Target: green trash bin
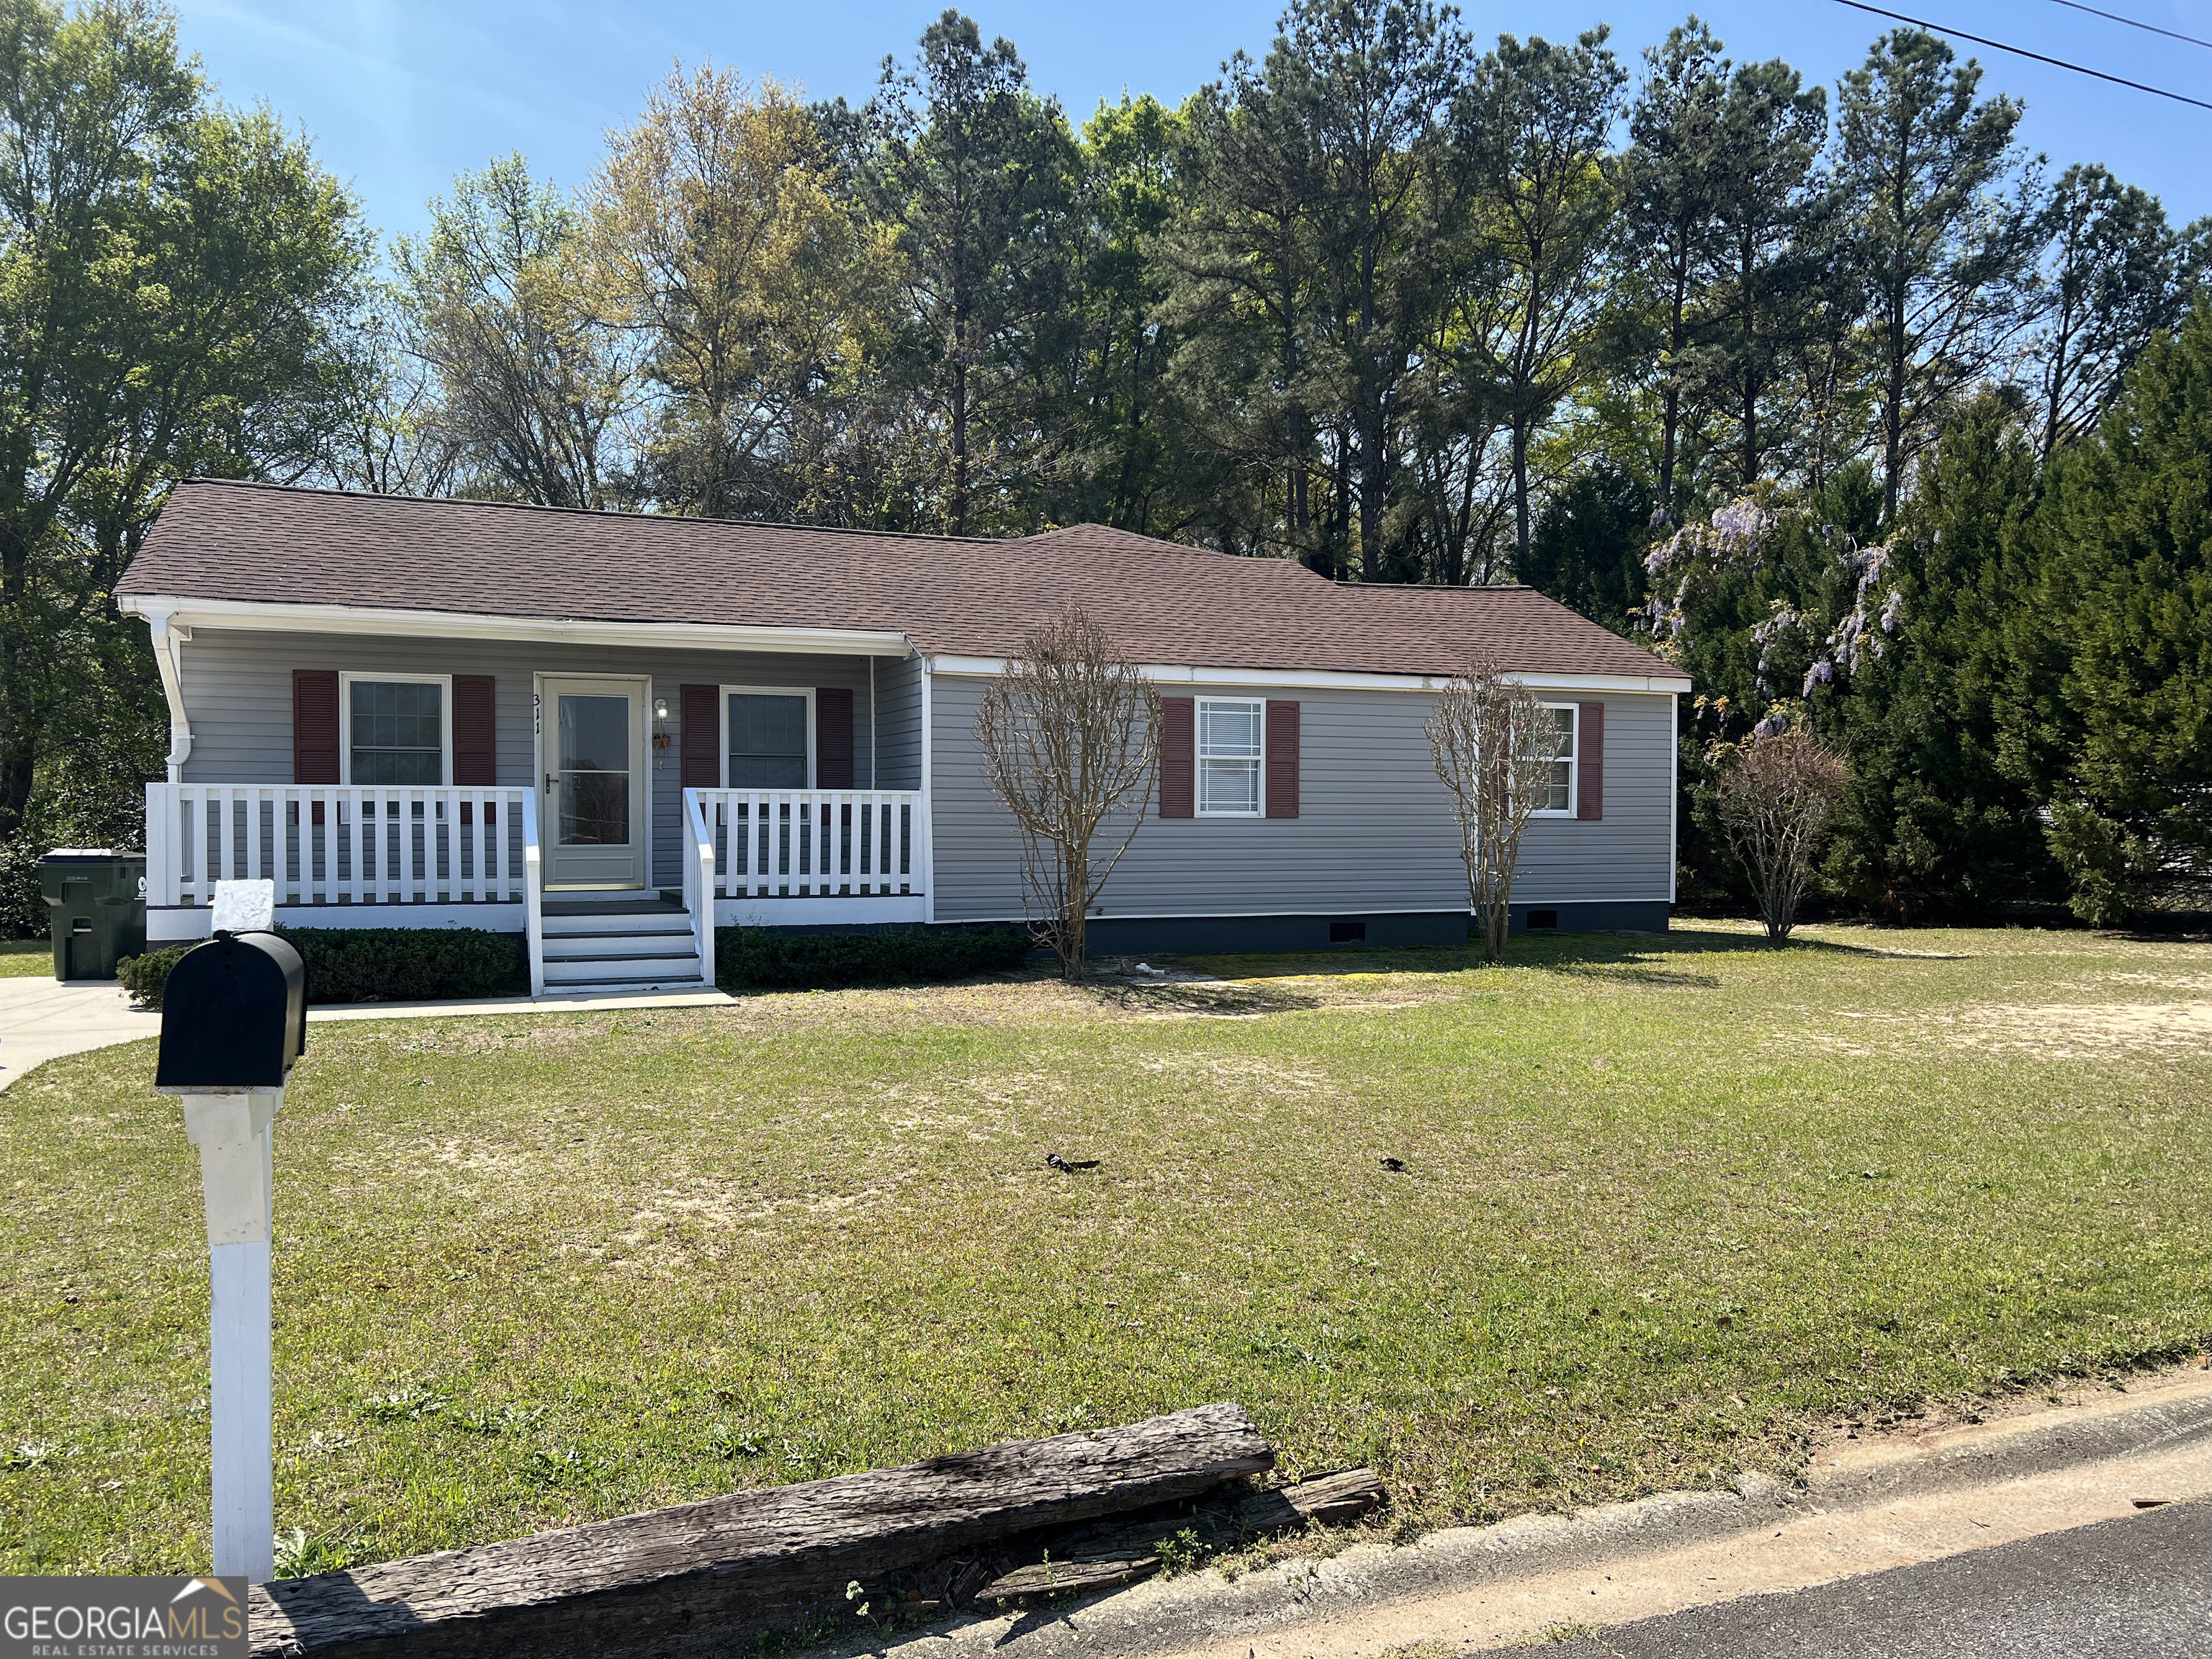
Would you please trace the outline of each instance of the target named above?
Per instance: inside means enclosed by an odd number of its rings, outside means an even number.
[[[50,852],[41,862],[42,890],[50,908],[56,980],[113,980],[119,958],[143,953],[146,944],[145,854],[91,848],[58,848]]]

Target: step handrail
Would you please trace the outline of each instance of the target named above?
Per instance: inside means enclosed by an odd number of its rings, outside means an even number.
[[[520,792],[524,842],[526,936],[531,994],[533,999],[545,994],[542,860],[533,786]]]
[[[684,890],[685,905],[692,921],[703,984],[711,989],[716,983],[714,957],[715,857],[714,836],[707,823],[698,790],[684,789],[683,798],[690,845],[684,862]]]

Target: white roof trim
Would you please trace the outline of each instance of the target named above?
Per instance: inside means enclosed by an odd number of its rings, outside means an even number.
[[[1146,678],[1166,684],[1405,690],[1439,690],[1449,682],[1449,676],[1398,674],[1343,671],[1246,669],[1140,664],[1139,671]],[[1626,693],[1676,693],[1690,691],[1693,683],[1685,675],[1643,676],[1560,673],[1525,673],[1503,677],[1539,690],[1607,691]],[[938,654],[923,659],[933,671],[953,675],[995,676],[1005,672],[1006,659]]]
[[[131,595],[118,600],[120,610],[149,619],[166,615],[173,626],[463,639],[504,639],[660,647],[685,647],[755,651],[787,651],[820,654],[909,656],[915,649],[902,632],[500,616],[397,608],[379,608]]]

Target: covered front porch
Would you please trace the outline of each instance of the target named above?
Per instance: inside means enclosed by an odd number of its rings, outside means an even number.
[[[216,882],[250,878],[276,884],[280,923],[301,927],[483,928],[526,942],[532,995],[711,988],[717,926],[847,927],[933,921],[921,665],[901,636],[420,613],[330,614],[278,605],[197,603],[190,609],[146,603],[173,720],[167,780],[147,788],[149,939],[160,943],[204,936]]]
[[[928,921],[929,819],[926,797],[918,790],[682,788],[678,854],[680,887],[549,884],[544,816],[555,817],[554,848],[564,819],[540,811],[540,793],[557,797],[558,778],[539,787],[361,786],[194,782],[147,785],[149,942],[177,942],[206,936],[216,881],[263,878],[276,884],[279,922],[299,927],[475,927],[525,937],[532,996],[611,988],[670,989],[714,984],[715,927],[882,925]]]

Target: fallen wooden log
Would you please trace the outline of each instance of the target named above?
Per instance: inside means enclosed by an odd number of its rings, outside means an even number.
[[[1213,1503],[1193,1514],[1083,1528],[1046,1546],[1047,1558],[1006,1572],[972,1593],[977,1601],[1005,1601],[1027,1595],[1097,1589],[1137,1581],[1159,1571],[1174,1540],[1209,1552],[1234,1547],[1310,1522],[1350,1520],[1376,1506],[1384,1497],[1383,1483],[1373,1471],[1364,1467],[1249,1495],[1231,1503]]]
[[[993,1582],[976,1594],[975,1600],[993,1602],[1015,1600],[1026,1595],[1087,1591],[1111,1588],[1140,1580],[1158,1571],[1163,1564],[1157,1554],[1148,1553],[1052,1559],[1023,1567]]]
[[[1356,1518],[1378,1505],[1386,1495],[1382,1481],[1371,1468],[1357,1468],[1255,1493],[1238,1503],[1232,1512],[1237,1525],[1253,1533],[1277,1530],[1311,1522],[1328,1523]]]
[[[253,1588],[249,1612],[254,1656],[313,1655],[335,1659],[526,1652],[543,1659],[639,1659],[724,1650],[737,1635],[796,1626],[845,1607],[844,1587],[957,1557],[1013,1535],[1194,1497],[1233,1478],[1269,1469],[1274,1455],[1239,1406],[1220,1403],[1117,1428],[1008,1443],[896,1468],[750,1492],[516,1540]]]

